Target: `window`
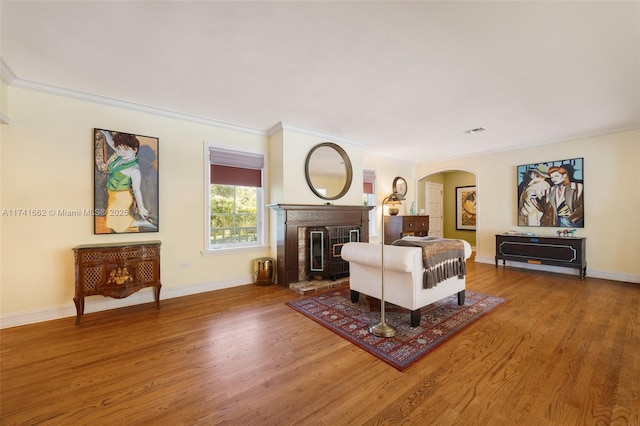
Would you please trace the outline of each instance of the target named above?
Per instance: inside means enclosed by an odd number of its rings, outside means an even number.
[[[375,175],[375,171],[369,170],[363,170],[363,201],[365,206],[374,206],[374,208],[369,211],[369,236],[376,236],[377,234],[376,230],[377,230],[376,212],[375,181],[376,177]]]
[[[207,195],[208,214],[207,241],[206,247],[211,250],[230,248],[237,248],[263,245],[263,208],[262,173],[264,165],[263,155],[215,147],[209,147],[209,189]]]

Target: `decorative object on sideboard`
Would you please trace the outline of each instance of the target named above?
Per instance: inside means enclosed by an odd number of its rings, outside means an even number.
[[[391,200],[386,203],[389,207],[388,206],[388,211],[389,215],[394,216],[398,215],[400,210],[398,206],[402,205],[400,201],[401,200],[397,199],[395,200]]]
[[[337,144],[329,142],[324,142],[313,147],[308,154],[305,163],[305,176],[309,187],[315,195],[325,200],[335,200],[344,196],[350,188],[353,174],[351,162],[345,150]]]
[[[384,277],[385,273],[384,262],[384,252],[385,248],[384,233],[384,206],[388,201],[389,203],[398,202],[404,200],[404,194],[399,194],[393,191],[393,193],[385,197],[382,203],[381,234],[381,296],[380,300],[381,310],[381,322],[370,327],[369,331],[373,334],[379,337],[393,337],[397,330],[392,326],[386,323],[385,312],[384,289]],[[397,177],[394,181],[394,190],[396,187]],[[406,194],[406,181],[405,183],[404,191]]]
[[[574,236],[574,235],[577,231],[577,229],[573,228],[575,229],[569,229],[557,230],[556,232],[558,237],[567,237]]]

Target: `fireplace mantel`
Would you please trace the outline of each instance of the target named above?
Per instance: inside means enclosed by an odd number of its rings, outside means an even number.
[[[268,206],[277,212],[277,283],[282,286],[287,287],[291,284],[299,281],[299,264],[298,241],[299,237],[298,228],[302,227],[339,226],[361,226],[360,240],[368,243],[369,211],[374,207],[359,205],[335,205],[331,204],[317,205],[293,204],[274,204]]]

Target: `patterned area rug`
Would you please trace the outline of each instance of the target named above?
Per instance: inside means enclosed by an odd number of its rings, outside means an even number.
[[[380,322],[380,301],[361,294],[359,302],[353,305],[350,300],[350,291],[347,286],[326,293],[285,303],[290,307],[326,327],[401,371],[413,364],[455,334],[504,302],[505,299],[466,290],[466,300],[463,306],[457,305],[457,294],[423,308],[421,312],[421,325],[413,329],[410,324],[410,311],[388,303],[385,310],[386,322],[396,328],[396,336],[389,338],[376,337],[368,330],[369,326]]]

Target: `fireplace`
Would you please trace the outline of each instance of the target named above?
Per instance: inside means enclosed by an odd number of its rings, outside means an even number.
[[[349,265],[341,256],[341,248],[348,242],[360,242],[361,227],[357,225],[338,226],[314,227],[306,229],[299,242],[300,254],[298,260],[299,280],[324,279],[336,279],[347,276],[349,272]]]
[[[336,279],[348,275],[348,263],[341,258],[340,253],[343,245],[350,241],[359,241],[368,242],[369,210],[373,207],[363,206],[304,205],[278,204],[269,206],[277,212],[277,270],[276,281],[279,285],[287,287],[293,283],[313,279]]]

